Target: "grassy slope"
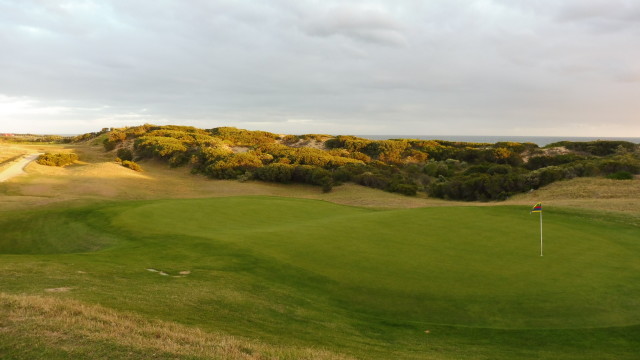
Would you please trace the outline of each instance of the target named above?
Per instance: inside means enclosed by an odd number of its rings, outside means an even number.
[[[207,332],[173,323],[147,319],[133,314],[118,312],[95,305],[87,305],[76,301],[55,299],[49,297],[0,294],[0,323],[3,327],[1,332],[0,353],[3,359],[23,358],[28,359],[42,358],[81,359],[135,359],[150,358],[173,359],[246,359],[269,358],[346,359],[348,358],[323,350],[274,346],[241,340],[230,336]]]
[[[166,164],[153,161],[141,162],[145,171],[139,174],[114,163],[115,153],[104,153],[101,146],[77,145],[34,145],[27,149],[31,151],[48,152],[74,151],[80,155],[79,164],[62,168],[47,167],[33,163],[26,168],[29,175],[12,179],[8,182],[0,184],[0,209],[25,209],[50,205],[54,208],[62,203],[108,201],[124,199],[195,198],[246,195],[270,195],[303,198],[321,199],[337,203],[368,207],[387,208],[433,206],[444,206],[452,204],[443,200],[420,197],[412,198],[351,184],[335,187],[333,191],[325,194],[321,192],[319,187],[295,184],[287,185],[258,182],[247,182],[211,180],[202,176],[192,175],[187,168],[169,169]]]
[[[531,193],[516,195],[506,203],[533,204],[540,201],[550,205],[586,209],[605,210],[612,212],[620,213],[636,218],[635,223],[640,224],[640,180],[613,180],[601,178],[578,178],[567,181],[556,182]]]
[[[67,287],[71,290],[54,294],[154,318],[284,345],[319,346],[364,358],[424,358],[426,353],[433,359],[590,358],[633,359],[640,348],[640,315],[637,300],[640,296],[639,228],[607,215],[552,209],[545,212],[546,256],[538,257],[537,217],[528,215],[528,207],[451,207],[377,211],[307,200],[264,197],[235,197],[231,198],[126,202],[91,207],[3,214],[0,227],[18,229],[40,221],[27,237],[33,246],[20,245],[21,231],[9,232],[0,238],[0,253],[49,252],[65,253],[84,249],[88,237],[93,247],[111,246],[97,252],[50,255],[29,254],[0,256],[0,291],[15,294],[40,294],[46,289]],[[167,277],[148,271],[147,267],[167,272]],[[74,229],[58,225],[73,219]],[[17,341],[15,335],[0,332],[0,336]],[[174,278],[187,269],[192,273]],[[82,230],[87,228],[95,229],[92,235]]]

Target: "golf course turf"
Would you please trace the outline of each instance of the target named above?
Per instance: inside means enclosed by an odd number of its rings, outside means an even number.
[[[539,217],[524,206],[465,206],[388,210],[373,210],[313,200],[258,196],[243,196],[226,198],[112,202],[80,207],[2,212],[0,244],[0,294],[44,295],[47,289],[66,289],[50,295],[120,311],[270,344],[320,348],[358,358],[441,359],[636,359],[640,351],[640,228],[621,217],[612,218],[604,213],[552,208],[544,209],[544,257],[539,256]],[[0,333],[0,350],[17,359],[33,358],[19,338]],[[51,350],[52,358],[65,356]]]

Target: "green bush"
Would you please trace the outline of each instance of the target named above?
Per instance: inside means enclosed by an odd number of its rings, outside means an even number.
[[[389,191],[398,193],[409,196],[414,196],[417,194],[418,186],[414,184],[398,183],[399,184],[394,184],[387,190]]]
[[[634,179],[634,177],[632,173],[625,171],[621,171],[611,174],[608,175],[607,178],[617,180],[630,180]]]
[[[525,165],[526,168],[530,170],[536,170],[544,167],[561,165],[589,159],[587,157],[575,154],[560,154],[562,155],[548,156],[549,155],[537,156],[531,157]]]
[[[614,155],[622,150],[632,152],[636,148],[636,144],[624,141],[596,140],[598,141],[582,142],[578,142],[562,141],[546,145],[545,147],[548,148],[564,146],[568,149],[576,151],[585,152],[593,155],[602,156]]]
[[[293,165],[278,163],[273,163],[257,169],[254,174],[255,177],[260,180],[273,182],[286,183],[291,182],[295,166]]]
[[[133,160],[133,154],[131,150],[126,148],[121,148],[117,150],[117,157],[124,161],[126,160],[131,161]]]

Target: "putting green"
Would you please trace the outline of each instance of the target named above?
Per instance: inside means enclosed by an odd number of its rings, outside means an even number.
[[[320,276],[332,282],[336,298],[348,299],[349,305],[365,313],[382,314],[394,320],[504,328],[621,326],[640,323],[640,311],[636,308],[640,285],[640,261],[640,232],[637,228],[601,222],[566,213],[545,212],[544,227],[546,257],[539,257],[539,218],[521,207],[460,207],[386,211],[368,211],[320,202],[272,198],[229,198],[212,200],[163,201],[135,207],[115,217],[114,225],[136,233],[190,236],[210,240],[212,250],[222,242]]]
[[[309,343],[385,359],[392,352],[412,359],[425,340],[414,335],[417,329],[429,328],[449,331],[444,358],[474,358],[470,354],[453,350],[470,341],[495,358],[508,358],[515,351],[505,344],[526,344],[532,331],[554,334],[553,356],[572,358],[576,338],[585,336],[582,329],[629,327],[637,335],[640,322],[640,228],[603,215],[550,209],[544,212],[545,256],[539,256],[539,217],[520,206],[448,207],[377,211],[309,200],[267,197],[234,197],[209,199],[124,202],[83,208],[6,214],[0,222],[8,230],[0,240],[0,253],[21,255],[0,255],[1,270],[22,274],[0,285],[0,291],[28,293],[47,287],[70,286],[67,296],[155,317],[270,341]],[[639,343],[620,340],[620,334],[597,333],[606,354],[611,343],[623,344],[617,357],[628,356]],[[488,329],[498,343],[477,345],[484,336],[472,329]],[[146,269],[164,271],[167,277]],[[185,269],[190,274],[176,277]],[[27,242],[18,241],[26,233]]]

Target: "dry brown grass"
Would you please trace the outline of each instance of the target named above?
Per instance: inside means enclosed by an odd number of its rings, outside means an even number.
[[[13,209],[61,202],[89,200],[183,198],[194,198],[251,195],[281,196],[323,200],[345,205],[362,206],[376,208],[401,208],[451,205],[451,202],[423,197],[408,197],[350,184],[336,187],[329,193],[322,193],[320,187],[296,184],[285,185],[272,183],[212,180],[203,176],[191,174],[188,168],[171,169],[164,163],[157,161],[148,161],[140,162],[145,171],[141,174],[114,163],[115,154],[104,152],[101,147],[79,145],[74,147],[62,146],[55,150],[74,151],[80,155],[79,164],[62,168],[43,166],[32,162],[26,169],[27,175],[9,181],[0,185],[0,208]]]
[[[29,150],[22,147],[4,144],[0,143],[0,171],[7,167],[12,163],[20,158],[25,154],[29,153]]]
[[[18,147],[10,146],[4,144],[0,144],[0,163],[7,161],[19,156],[27,153],[28,152],[24,149]]]
[[[557,182],[532,192],[515,196],[505,203],[510,204],[532,204],[541,201],[549,205],[586,208],[640,214],[640,180],[613,180],[602,178],[578,178],[570,180]]]
[[[0,337],[5,338],[13,338],[28,345],[37,343],[41,347],[69,352],[78,358],[93,358],[92,355],[108,352],[111,347],[125,348],[132,352],[147,354],[146,358],[261,359],[348,359],[349,357],[318,349],[282,346],[273,346],[220,334],[209,333],[198,329],[170,322],[146,319],[136,315],[116,311],[96,305],[89,305],[78,301],[39,296],[15,295],[0,293]]]

